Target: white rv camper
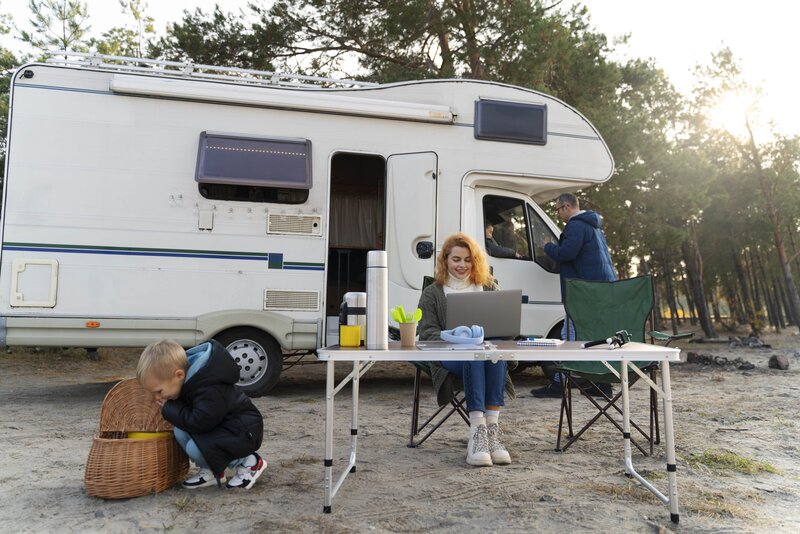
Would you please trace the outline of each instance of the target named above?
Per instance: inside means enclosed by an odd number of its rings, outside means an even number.
[[[0,272],[0,344],[11,346],[141,346],[165,336],[188,346],[214,337],[227,346],[241,367],[241,386],[253,396],[268,391],[278,379],[284,354],[312,350],[333,342],[343,293],[365,290],[366,251],[385,248],[389,259],[389,304],[415,308],[425,276],[433,274],[436,252],[447,235],[463,230],[484,244],[484,225],[493,223],[494,239],[516,257],[489,257],[493,272],[503,288],[523,289],[522,333],[553,336],[563,318],[558,275],[542,248],[544,239],[557,237],[559,230],[538,205],[562,192],[602,183],[612,175],[613,159],[600,134],[577,110],[545,94],[503,84],[468,80],[431,80],[381,85],[299,77],[96,55],[24,65],[13,75],[2,213]]]

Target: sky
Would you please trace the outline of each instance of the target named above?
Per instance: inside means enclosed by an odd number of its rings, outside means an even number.
[[[592,25],[610,38],[630,33],[629,43],[616,52],[616,59],[653,58],[681,92],[688,93],[692,86],[692,70],[697,64],[709,64],[713,52],[724,46],[730,47],[749,81],[762,87],[764,95],[761,107],[763,118],[774,121],[777,130],[786,134],[800,134],[800,108],[793,94],[800,79],[792,55],[797,48],[797,22],[800,17],[800,3],[791,0],[623,0],[564,0],[564,5],[580,2],[589,8]],[[228,12],[246,7],[249,0],[149,0],[146,12],[156,20],[156,28],[161,33],[167,23],[179,20],[183,11],[198,8],[209,12],[217,2]],[[126,23],[117,0],[83,0],[88,4],[93,35],[98,35],[108,28]],[[11,14],[16,24],[25,29],[29,17],[28,0],[0,0],[0,12]],[[20,50],[19,44],[6,38],[0,42],[14,51]]]

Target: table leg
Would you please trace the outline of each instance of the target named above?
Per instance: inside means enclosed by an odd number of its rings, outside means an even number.
[[[627,475],[633,475],[632,462],[631,436],[630,431],[630,407],[629,392],[628,369],[627,361],[620,361],[620,368],[621,395],[623,407],[623,433],[624,449],[625,471]]]
[[[325,435],[324,474],[324,500],[323,513],[331,513],[332,487],[333,444],[334,408],[334,362],[331,358],[327,363],[325,410]]]
[[[670,518],[672,522],[677,524],[679,520],[677,480],[673,422],[672,401],[671,382],[670,377],[669,362],[663,361],[661,367],[663,395],[664,425],[666,447],[667,465],[668,487],[670,514]]]
[[[357,439],[358,437],[358,417],[360,376],[362,373],[360,366],[360,361],[357,360],[353,362],[352,400],[352,412],[351,427],[350,431],[351,435],[350,462],[350,472],[356,472]]]

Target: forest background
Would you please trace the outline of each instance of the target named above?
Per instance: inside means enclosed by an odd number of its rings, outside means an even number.
[[[776,331],[800,324],[800,301],[796,281],[800,275],[800,138],[773,130],[759,112],[760,88],[747,82],[734,51],[723,46],[695,68],[692,92],[682,95],[653,59],[614,59],[614,48],[625,44],[624,38],[613,41],[592,26],[589,8],[556,0],[277,0],[253,1],[243,10],[231,13],[218,5],[212,10],[184,11],[182,18],[159,31],[143,0],[118,0],[127,24],[94,31],[86,4],[76,0],[29,0],[30,16],[25,30],[0,9],[0,34],[13,37],[34,52],[17,54],[0,46],[0,169],[3,173],[10,79],[18,65],[44,58],[46,51],[68,50],[382,82],[437,78],[462,78],[494,80],[541,91],[574,106],[598,128],[615,158],[615,174],[607,183],[579,192],[582,207],[601,212],[613,260],[621,277],[644,273],[654,275],[660,320],[675,332],[684,320],[700,326],[707,338],[719,337],[715,329],[746,325],[756,335],[768,328]]]

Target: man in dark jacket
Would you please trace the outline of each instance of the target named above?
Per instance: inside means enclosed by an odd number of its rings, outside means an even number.
[[[236,387],[239,380],[239,368],[224,347],[212,340],[185,351],[180,345],[169,339],[151,344],[142,352],[137,368],[137,377],[144,388],[155,394],[159,402],[163,403],[162,416],[174,426],[175,438],[193,461],[201,468],[199,473],[183,482],[184,488],[193,489],[225,482],[225,468],[235,469],[235,474],[227,483],[227,488],[250,489],[268,464],[257,452],[263,437],[263,420],[260,413],[247,396]]]
[[[618,280],[610,257],[607,242],[601,229],[602,219],[596,212],[580,210],[578,198],[570,193],[564,193],[557,198],[556,207],[559,216],[566,224],[557,244],[552,242],[545,243],[544,250],[547,255],[559,263],[560,273],[562,303],[564,298],[566,279],[576,279],[610,281]],[[561,398],[560,383],[561,375],[555,372],[552,382],[547,386],[532,390],[533,395],[541,398],[548,397]],[[574,339],[574,327],[565,320],[562,330],[562,339]],[[606,387],[606,392],[610,393],[610,387]]]

